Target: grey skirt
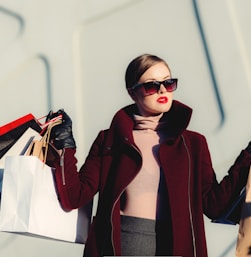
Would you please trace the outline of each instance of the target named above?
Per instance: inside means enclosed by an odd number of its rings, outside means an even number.
[[[156,234],[155,230],[156,222],[155,220],[148,219],[121,215],[121,252],[122,256],[155,256],[156,248]]]

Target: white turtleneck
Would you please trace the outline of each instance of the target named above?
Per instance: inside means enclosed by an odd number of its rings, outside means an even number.
[[[143,117],[138,115],[134,115],[135,123],[135,127],[133,133],[134,140],[136,144],[140,150],[142,155],[143,161],[141,169],[137,175],[134,179],[128,186],[125,192],[126,202],[124,208],[121,212],[122,216],[123,215],[152,219],[156,219],[156,210],[158,193],[158,189],[160,177],[160,168],[158,158],[158,153],[159,145],[164,139],[164,137],[160,130],[158,130],[159,125],[159,121],[163,114],[159,114],[161,115],[150,117]]]

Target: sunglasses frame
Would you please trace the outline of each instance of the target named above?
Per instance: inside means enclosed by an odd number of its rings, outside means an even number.
[[[160,86],[163,85],[167,91],[168,92],[172,92],[176,90],[177,88],[177,84],[178,80],[177,78],[173,78],[171,79],[167,79],[163,81],[150,81],[148,82],[135,84],[135,85],[131,87],[131,89],[132,91],[140,87],[141,87],[144,89],[144,93],[147,97],[147,95],[151,95],[156,93],[160,90]],[[149,84],[151,86],[153,91],[149,93],[147,87],[148,86],[149,88]],[[155,90],[154,88],[155,86]]]

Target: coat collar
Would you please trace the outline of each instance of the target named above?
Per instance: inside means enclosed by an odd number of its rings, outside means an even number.
[[[176,138],[179,135],[188,127],[191,117],[192,113],[192,109],[186,105],[174,99],[170,110],[163,115],[160,122],[164,121],[165,123],[167,120],[167,130],[168,134],[170,134],[172,138]],[[134,127],[134,123],[133,114],[137,113],[137,108],[136,104],[132,104],[125,107],[121,109],[115,114],[111,123],[110,129],[114,131],[114,132],[120,139],[125,140],[125,139],[133,143],[132,131]]]

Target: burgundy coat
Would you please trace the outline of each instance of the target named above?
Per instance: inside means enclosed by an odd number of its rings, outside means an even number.
[[[192,111],[188,106],[174,100],[170,111],[164,114],[161,120],[168,120],[167,132],[170,138],[160,145],[159,152],[159,158],[163,171],[168,193],[168,198],[167,202],[170,212],[167,218],[169,226],[164,235],[159,240],[170,246],[169,252],[165,254],[186,257],[207,257],[207,252],[204,227],[203,212],[210,220],[219,217],[233,198],[237,196],[242,188],[246,183],[251,157],[244,149],[240,154],[233,166],[229,169],[228,175],[218,184],[212,165],[210,155],[205,137],[198,133],[187,130]],[[114,117],[109,129],[99,133],[91,148],[88,157],[78,174],[76,166],[75,149],[65,149],[63,166],[56,165],[56,181],[61,203],[66,209],[73,209],[87,204],[98,191],[99,198],[96,216],[93,221],[85,247],[84,257],[99,257],[105,255],[120,255],[120,198],[125,189],[141,169],[142,159],[140,152],[133,139],[132,132],[134,124],[132,116],[135,112],[136,105],[130,105],[118,111]]]

